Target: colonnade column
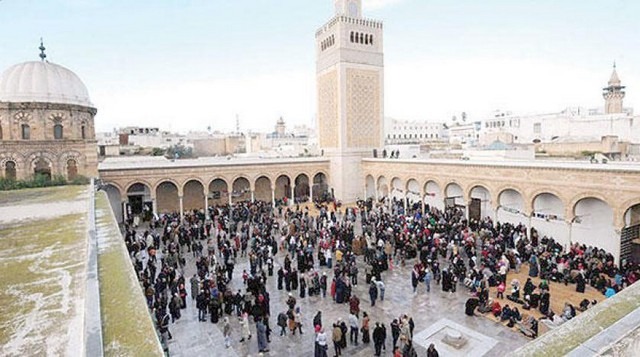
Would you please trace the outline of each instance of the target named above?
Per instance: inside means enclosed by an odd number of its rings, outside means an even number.
[[[308,202],[312,203],[313,201],[313,185],[310,184],[309,187],[309,197]]]
[[[204,206],[205,220],[208,214],[208,190],[205,189],[204,192]]]
[[[406,216],[407,212],[408,202],[408,197],[407,193],[403,193],[403,203],[404,213]]]
[[[275,188],[273,187],[271,187],[271,196],[272,206],[274,209],[276,205],[275,204]]]
[[[254,203],[255,201],[255,199],[254,190],[251,190],[251,202]]]
[[[152,203],[152,212],[155,216],[158,212],[157,211],[157,199],[155,190],[153,190],[150,192],[150,196]]]
[[[426,195],[423,191],[421,194],[421,211],[423,216],[424,216],[426,212],[425,211],[425,197]]]
[[[182,221],[184,218],[184,213],[183,200],[183,196],[179,196],[179,201],[180,217]]]
[[[232,197],[233,191],[234,190],[228,192],[228,202],[230,206],[234,203],[232,203]]]
[[[122,199],[121,201],[121,205],[123,216],[123,222],[126,222],[128,219],[128,209],[127,211],[128,196],[127,199]]]
[[[294,184],[292,185],[291,186],[291,197],[290,204],[292,207],[295,203],[295,184]]]
[[[375,191],[375,197],[377,203],[379,200],[379,188],[376,184]]]

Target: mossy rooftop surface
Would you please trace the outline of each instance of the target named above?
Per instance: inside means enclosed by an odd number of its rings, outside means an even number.
[[[96,196],[96,226],[99,250],[98,258],[104,351],[106,356],[162,356],[163,354],[139,284],[137,280],[121,234],[111,211],[108,200],[104,192],[98,192]]]
[[[87,219],[88,186],[67,186],[50,188],[0,192],[0,314],[0,356],[42,356],[81,355],[83,348],[84,291],[86,275]]]

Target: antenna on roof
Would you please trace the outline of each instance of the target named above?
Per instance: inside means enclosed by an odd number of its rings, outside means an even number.
[[[39,55],[39,56],[43,62],[44,62],[47,56],[46,57],[45,51],[46,49],[43,44],[43,40],[41,36],[40,41],[40,46],[39,48],[41,52]]]

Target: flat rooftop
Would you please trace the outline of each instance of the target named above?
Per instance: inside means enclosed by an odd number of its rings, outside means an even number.
[[[0,271],[2,275],[0,282],[0,300],[3,312],[0,316],[0,356],[33,356],[38,355],[79,356],[84,354],[85,283],[87,278],[87,244],[88,220],[87,216],[89,196],[88,186],[66,186],[59,187],[0,192]]]
[[[640,162],[611,162],[606,164],[596,163],[591,163],[587,161],[568,161],[534,160],[466,160],[444,159],[390,159],[366,158],[362,161],[369,162],[391,163],[406,164],[420,164],[443,165],[468,166],[503,167],[534,168],[564,169],[571,170],[590,170],[609,171],[632,172],[640,172]]]
[[[125,157],[107,158],[98,165],[98,171],[138,169],[173,168],[187,168],[217,166],[234,166],[257,165],[299,164],[308,163],[328,162],[328,159],[324,157],[299,157],[283,158],[261,157],[240,158],[232,157],[205,157],[194,159],[185,159],[171,160],[161,156],[131,156]]]

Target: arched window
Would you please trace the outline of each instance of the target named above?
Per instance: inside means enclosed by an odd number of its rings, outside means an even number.
[[[81,137],[82,139],[86,139],[86,128],[83,124],[81,127]]]
[[[5,164],[5,179],[11,180],[15,180],[16,178],[16,165],[14,161],[7,161]]]
[[[369,42],[369,36],[367,35],[365,35],[365,44],[367,44],[368,46]]]
[[[361,32],[360,34],[360,42],[361,44],[364,43],[364,36]]]
[[[369,42],[370,45],[373,45],[373,35],[370,35]]]
[[[58,123],[59,124],[55,124],[53,128],[54,134],[54,139],[59,140],[63,139],[63,127],[62,125]]]
[[[353,30],[350,34],[350,42],[353,43],[354,41],[354,34]]]
[[[69,159],[67,162],[67,179],[71,181],[72,180],[74,180],[77,176],[78,172],[77,163],[74,159]]]
[[[22,124],[21,127],[21,136],[23,140],[29,140],[30,138],[30,126],[27,124]]]
[[[52,179],[51,178],[51,169],[50,165],[47,161],[42,158],[39,158],[34,164],[34,174],[36,177],[41,176],[48,180]]]

